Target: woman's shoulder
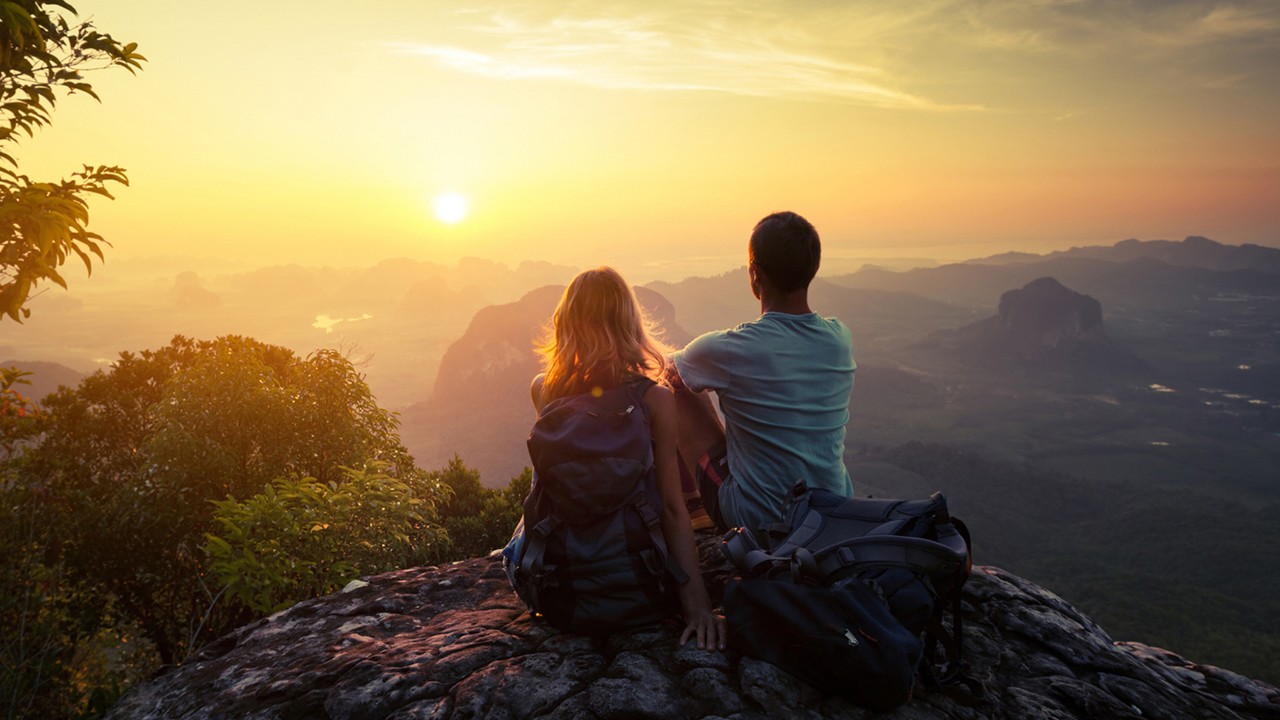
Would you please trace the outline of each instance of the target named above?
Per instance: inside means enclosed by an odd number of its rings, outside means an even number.
[[[647,398],[652,391],[656,388],[662,388],[670,391],[670,389],[661,381],[647,375],[633,372],[623,375],[620,384],[627,385],[640,392]]]
[[[674,407],[674,393],[670,388],[663,384],[650,380],[650,384],[644,395],[644,401],[650,410],[651,414]]]
[[[545,373],[538,373],[532,380],[530,386],[530,394],[534,407],[540,412],[543,405],[545,404],[542,399],[542,391],[545,381]]]

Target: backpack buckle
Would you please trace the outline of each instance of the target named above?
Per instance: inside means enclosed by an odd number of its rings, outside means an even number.
[[[818,574],[818,566],[812,554],[807,548],[799,547],[792,554],[790,560],[790,569],[792,581],[797,584],[803,584],[805,577],[812,577],[816,578]]]

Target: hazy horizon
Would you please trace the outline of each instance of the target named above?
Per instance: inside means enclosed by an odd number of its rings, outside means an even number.
[[[537,283],[564,282],[578,269],[611,264],[635,285],[718,275],[743,266],[749,229],[768,212],[789,208],[810,218],[824,238],[823,277],[851,273],[867,262],[900,269],[997,255],[1200,235],[1227,244],[1280,245],[1280,6],[1263,1],[1201,2],[1062,0],[1036,3],[936,0],[909,6],[774,0],[750,2],[535,4],[490,0],[465,5],[384,1],[360,7],[330,2],[202,6],[126,0],[84,0],[80,15],[148,57],[141,73],[87,72],[101,104],[80,93],[60,99],[50,124],[16,148],[21,171],[39,180],[62,177],[86,163],[121,165],[131,184],[90,204],[91,228],[111,244],[90,278],[74,262],[64,269],[70,290],[43,283],[28,304],[31,318],[0,331],[0,351],[17,359],[65,361],[82,370],[110,362],[120,352],[162,346],[174,335],[246,334],[303,352],[336,345],[371,356],[370,384],[414,398],[426,393],[439,356],[481,306],[513,301]]]
[[[450,263],[400,257],[349,265],[296,262],[254,266],[240,259],[172,256],[117,257],[110,253],[89,278],[71,278],[70,288],[44,287],[28,301],[31,317],[0,334],[0,359],[24,362],[54,361],[84,374],[110,365],[123,353],[163,347],[176,333],[203,339],[234,333],[285,346],[302,355],[319,348],[339,348],[360,362],[379,398],[391,407],[399,407],[428,398],[439,359],[481,307],[512,302],[540,286],[566,283],[576,272],[601,263],[567,266],[529,259],[515,264],[472,256]],[[721,275],[745,266],[744,256],[738,253],[618,266],[635,285]],[[830,258],[824,259],[823,277],[853,272],[867,260],[898,269],[934,265],[932,258]]]
[[[369,5],[230,2],[214,7],[126,0],[86,0],[77,8],[102,30],[137,44],[148,60],[142,73],[89,73],[102,104],[81,95],[59,101],[52,124],[19,147],[21,169],[34,178],[59,178],[87,163],[123,165],[132,182],[111,201],[94,199],[91,227],[109,239],[108,264],[161,255],[230,258],[243,269],[278,264],[355,266],[394,256],[451,264],[468,255],[515,264],[531,257],[576,267],[610,263],[642,281],[674,276],[669,264],[683,257],[701,273],[737,256],[753,223],[768,212],[789,208],[810,217],[823,235],[828,258],[895,256],[950,260],[1015,251],[1041,252],[1132,238],[1210,237],[1225,243],[1280,244],[1280,6],[1263,1],[977,3],[937,0],[908,6],[771,0],[756,2],[534,4],[495,0],[465,5],[382,2]]]
[[[170,256],[119,258],[110,255],[90,278],[71,283],[69,289],[45,288],[30,300],[31,318],[0,335],[0,361],[56,362],[83,374],[111,365],[121,353],[160,348],[178,334],[202,340],[235,333],[287,347],[301,355],[323,348],[339,349],[358,363],[381,403],[392,408],[404,408],[431,398],[439,363],[448,347],[460,338],[480,308],[514,302],[538,287],[565,283],[585,267],[529,260],[514,264],[474,257],[447,264],[401,257],[348,266],[290,263],[251,267],[239,260]],[[625,278],[637,285],[719,276],[744,267],[746,258],[736,254],[649,262],[638,266],[618,265]],[[934,258],[825,256],[818,277],[835,278],[853,273],[866,263],[898,271],[946,264]],[[743,286],[743,297],[725,301],[744,310],[728,322],[749,320],[750,301]],[[1002,289],[992,288],[992,309]],[[1115,243],[1064,248],[1111,247]]]
[[[344,263],[313,261],[305,257],[268,262],[255,262],[251,259],[213,255],[162,254],[130,255],[107,247],[105,260],[95,264],[91,276],[72,267],[68,272],[69,287],[65,290],[52,285],[41,285],[32,298],[33,322],[44,294],[46,299],[109,290],[125,282],[169,278],[185,272],[193,272],[203,277],[233,275],[277,267],[295,266],[307,269],[369,269],[384,263],[402,261],[430,263],[453,268],[469,263],[491,263],[513,269],[526,265],[549,264],[583,269],[605,265],[613,266],[632,284],[641,285],[653,282],[674,282],[697,277],[712,277],[746,266],[746,238],[749,232],[744,232],[739,249],[715,255],[677,256],[611,263],[604,259],[594,262],[587,258],[579,264],[564,264],[546,258],[526,257],[515,259],[466,254],[444,261],[404,254]],[[854,248],[829,248],[825,238],[818,278],[854,273],[866,265],[874,265],[894,270],[976,261],[1008,253],[1044,255],[1091,247],[1109,247],[1126,240],[1178,242],[1190,237],[1204,237],[1224,245],[1258,245],[1280,249],[1280,237],[1273,243],[1238,242],[1192,232],[1174,236],[1142,238],[1130,237],[1051,245],[1028,243],[1011,246],[1001,243],[978,244],[964,247],[977,252],[959,252],[955,247],[931,246],[948,252],[895,253],[892,249],[858,251]]]

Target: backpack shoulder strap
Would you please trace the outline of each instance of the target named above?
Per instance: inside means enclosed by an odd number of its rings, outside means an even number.
[[[661,530],[661,520],[655,509],[646,501],[642,500],[635,504],[647,528],[652,543],[665,557],[665,567],[679,586],[688,582],[689,577],[679,566],[668,548]],[[641,408],[646,424],[651,422],[650,410],[644,401],[648,390],[658,384],[654,379],[641,375],[632,377],[625,382],[636,404]],[[661,569],[652,568],[656,573]]]
[[[867,536],[815,553],[816,569],[819,579],[825,582],[847,569],[876,564],[903,566],[920,573],[928,574],[940,571],[962,570],[968,560],[963,549],[919,538],[899,536]]]
[[[530,528],[526,527],[526,547],[520,562],[520,568],[531,577],[541,578],[555,571],[556,567],[552,565],[548,566],[544,562],[548,537],[561,523],[559,517],[552,513]]]
[[[634,388],[642,396],[650,388],[658,383],[650,377],[642,375],[632,375],[625,382]]]
[[[652,420],[649,409],[644,400],[648,390],[658,383],[647,376],[639,376],[633,376],[624,382],[636,404],[642,409],[643,415],[647,423]]]

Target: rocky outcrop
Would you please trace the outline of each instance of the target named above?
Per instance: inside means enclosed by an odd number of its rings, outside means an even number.
[[[223,304],[219,295],[204,288],[198,275],[190,270],[179,274],[175,278],[174,285],[169,291],[168,295],[173,304],[179,308],[192,309],[215,308]]]
[[[377,576],[337,594],[307,601],[225,636],[188,662],[129,692],[107,717],[115,719],[313,718],[376,719],[539,718],[551,719],[788,718],[861,718],[873,716],[840,698],[822,694],[775,667],[733,652],[708,652],[677,645],[674,624],[598,638],[562,634],[531,618],[508,587],[497,555],[444,566],[409,569]],[[980,698],[923,692],[895,712],[876,716],[891,719],[1068,718],[1280,718],[1280,689],[1215,667],[1201,666],[1169,652],[1135,643],[1113,643],[1102,629],[1054,594],[994,567],[977,567],[965,593],[965,650],[970,675],[986,687]],[[710,587],[717,594],[729,574],[711,536],[699,538]]]
[[[1015,353],[1023,357],[1034,357],[1049,352],[1071,350],[1087,345],[1105,342],[1101,304],[1095,299],[1066,288],[1054,278],[1044,276],[1020,288],[1002,293],[998,307],[1000,335],[995,341],[1008,346]]]
[[[1129,351],[1111,342],[1104,329],[1102,304],[1094,298],[1067,288],[1053,277],[1043,277],[1001,294],[996,315],[958,328],[935,332],[913,347],[934,357],[948,358],[963,367],[1001,374],[1034,377],[1056,374],[1087,380],[1092,385],[1107,387],[1117,382],[1127,385],[1150,374],[1152,368]]]

